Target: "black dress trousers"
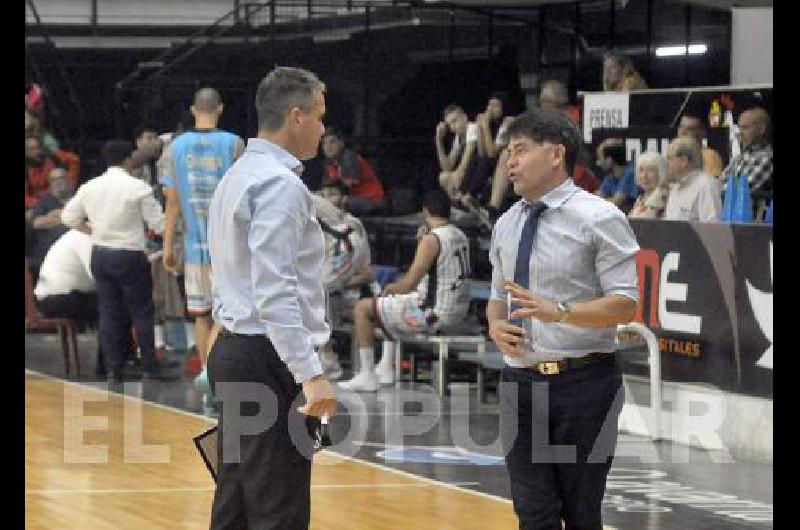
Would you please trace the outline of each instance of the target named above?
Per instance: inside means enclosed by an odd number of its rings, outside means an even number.
[[[314,443],[311,434],[319,422],[296,411],[304,402],[302,386],[298,384],[267,338],[263,336],[233,334],[223,329],[212,347],[208,362],[209,382],[216,399],[220,401],[217,484],[212,509],[210,529],[215,530],[245,529],[256,530],[307,530],[310,520],[310,492],[311,470]],[[236,419],[228,417],[230,410],[244,419],[266,412],[269,419],[258,432],[253,432],[252,423],[247,429],[241,428]],[[236,439],[236,450],[226,446],[225,439]],[[232,383],[249,383],[238,387]],[[260,388],[258,392],[253,392],[253,386]],[[271,397],[263,399],[264,391]]]

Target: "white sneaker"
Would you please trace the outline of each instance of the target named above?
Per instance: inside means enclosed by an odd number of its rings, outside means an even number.
[[[342,376],[342,369],[335,352],[330,352],[324,351],[319,353],[319,358],[325,373],[329,380],[336,380]]]
[[[347,381],[337,383],[338,386],[344,390],[363,392],[376,392],[378,389],[378,381],[376,375],[370,372],[371,373],[360,373],[351,379]]]
[[[375,374],[380,385],[391,385],[395,383],[395,372],[391,369],[383,369],[376,366]]]

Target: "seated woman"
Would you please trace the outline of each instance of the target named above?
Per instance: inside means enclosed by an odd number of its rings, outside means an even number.
[[[667,175],[667,162],[658,152],[648,151],[637,156],[635,178],[637,183],[643,190],[628,213],[628,218],[651,219],[659,219],[663,217],[669,190],[664,183]]]

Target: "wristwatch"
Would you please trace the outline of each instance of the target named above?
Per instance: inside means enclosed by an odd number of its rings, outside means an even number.
[[[562,301],[557,303],[557,309],[561,317],[556,321],[560,323],[565,322],[569,315],[571,311],[571,306],[565,302]]]

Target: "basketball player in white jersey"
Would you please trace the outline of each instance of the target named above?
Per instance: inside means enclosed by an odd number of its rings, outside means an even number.
[[[469,308],[469,282],[470,271],[468,238],[460,229],[450,223],[450,198],[441,190],[431,190],[423,199],[424,226],[420,227],[415,257],[407,273],[400,279],[386,286],[379,297],[359,300],[354,310],[355,326],[355,339],[358,345],[360,369],[351,380],[338,384],[345,390],[376,392],[379,384],[393,383],[393,348],[386,348],[376,368],[374,362],[374,326],[379,325],[390,341],[419,333],[432,333],[463,320]]]

